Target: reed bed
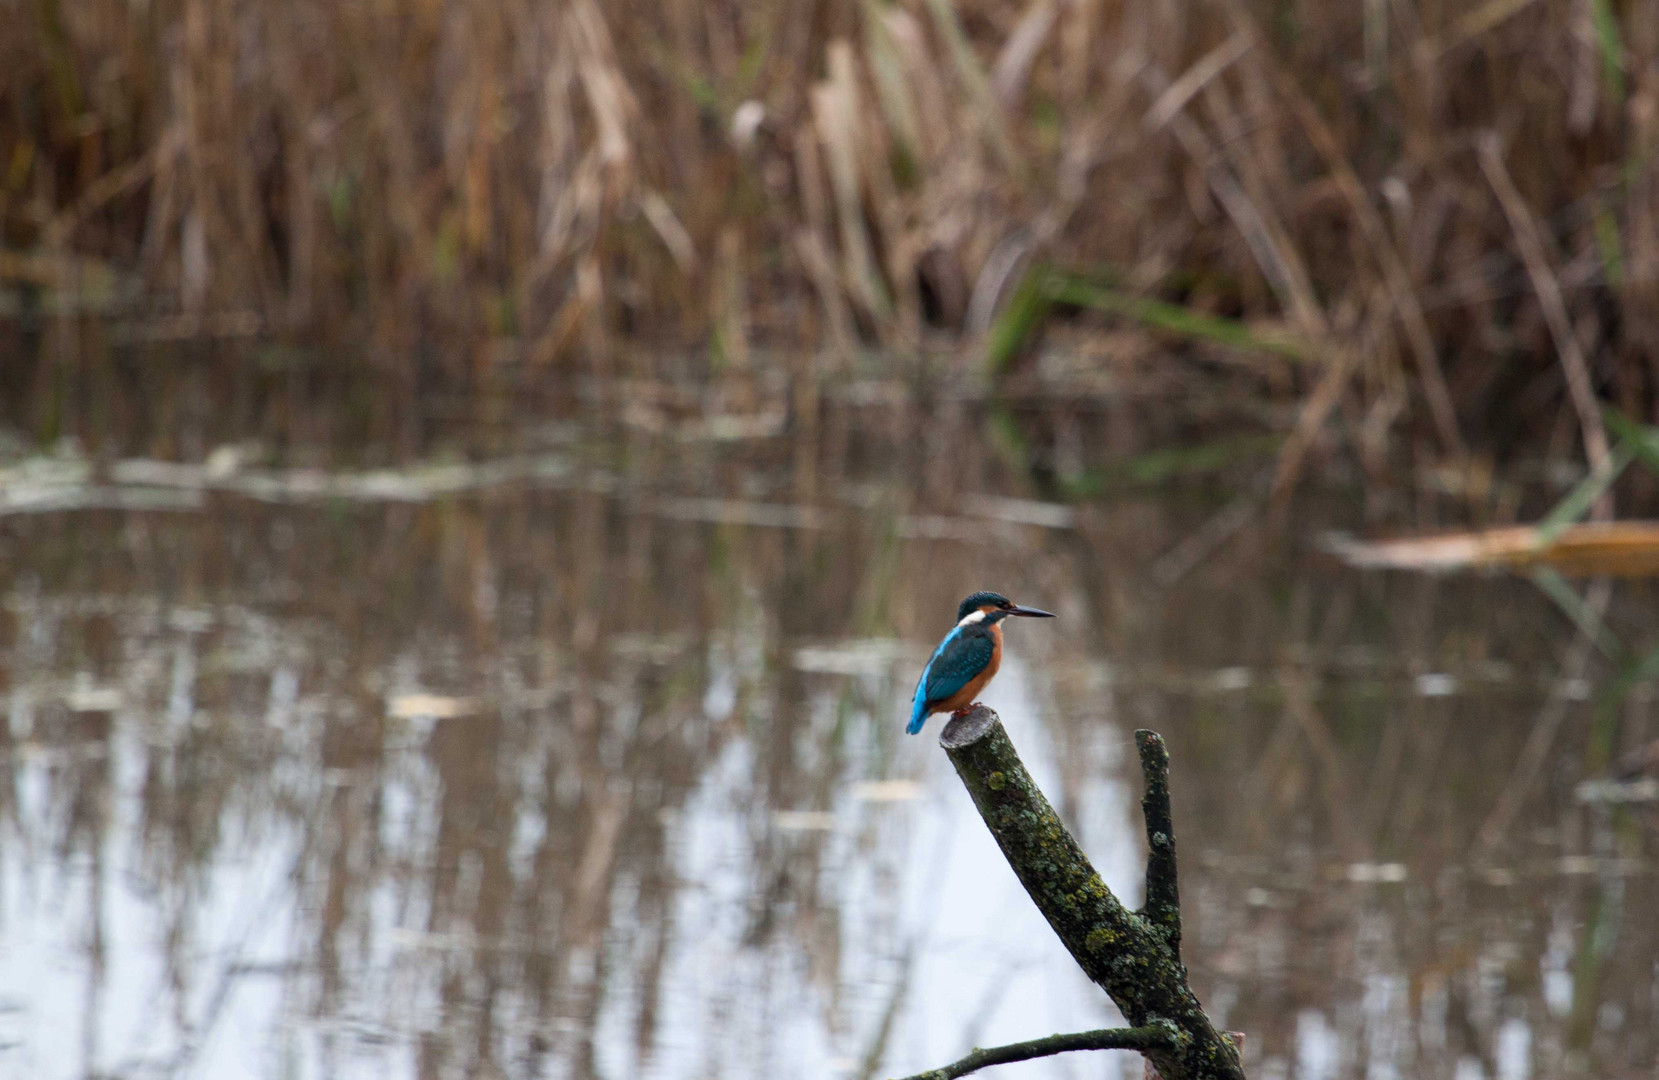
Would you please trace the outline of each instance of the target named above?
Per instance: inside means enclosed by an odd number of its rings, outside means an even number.
[[[1402,441],[1451,457],[1526,447],[1605,458],[1598,404],[1653,418],[1659,379],[1659,7],[1641,0],[1382,0],[1322,4],[1252,0],[820,0],[812,3],[639,0],[0,0],[0,350],[43,361],[12,366],[11,391],[36,390],[112,344],[255,337],[393,376],[410,388],[474,385],[499,371],[583,373],[615,388],[688,354],[722,373],[783,369],[809,382],[924,359],[1017,380],[1041,326],[1066,336],[1110,326],[1134,359],[1252,364],[1258,393],[1300,405],[1284,454],[1290,469],[1321,433],[1337,429],[1367,467],[1381,468]],[[1009,311],[1034,280],[1045,289],[1041,313]]]

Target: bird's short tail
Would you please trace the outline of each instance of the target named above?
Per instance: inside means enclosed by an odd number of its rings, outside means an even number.
[[[906,733],[912,735],[919,733],[923,728],[928,714],[925,701],[919,694],[913,704],[912,715],[906,729]]]

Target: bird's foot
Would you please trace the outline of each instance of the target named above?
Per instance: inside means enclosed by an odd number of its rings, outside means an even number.
[[[976,702],[971,703],[953,711],[951,715],[952,719],[959,719],[979,707],[980,703]]]

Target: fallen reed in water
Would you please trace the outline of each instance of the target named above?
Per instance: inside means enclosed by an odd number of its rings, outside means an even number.
[[[726,371],[783,362],[798,379],[834,378],[870,349],[901,358],[982,339],[1032,266],[1070,266],[1112,286],[1074,284],[1048,298],[1054,310],[1120,329],[1142,354],[1258,351],[1261,395],[1305,404],[1284,455],[1295,461],[1336,422],[1367,468],[1380,468],[1404,432],[1452,454],[1534,440],[1602,452],[1590,396],[1651,416],[1659,365],[1659,8],[1626,0],[1461,0],[1426,6],[1151,0],[828,0],[815,4],[610,0],[531,3],[290,0],[36,0],[9,13],[0,32],[0,335],[47,360],[2,374],[9,391],[44,394],[113,347],[207,336],[265,336],[387,373],[407,391],[462,386],[500,367],[579,368],[607,382],[655,373],[636,342],[696,348]],[[1024,334],[1001,329],[999,372],[1018,379]]]

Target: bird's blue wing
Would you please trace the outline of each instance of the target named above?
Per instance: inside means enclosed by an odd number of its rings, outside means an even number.
[[[929,702],[942,701],[956,693],[983,670],[990,661],[994,650],[994,642],[988,634],[956,634],[946,640],[931,660],[925,675],[926,697]]]
[[[952,630],[936,649],[921,675],[913,698],[911,718],[906,730],[910,735],[919,732],[925,722],[929,705],[946,699],[960,690],[990,662],[994,647],[992,639],[986,634],[964,634],[959,626]]]

